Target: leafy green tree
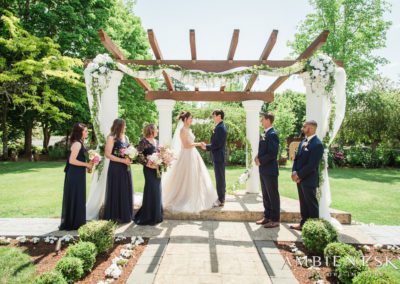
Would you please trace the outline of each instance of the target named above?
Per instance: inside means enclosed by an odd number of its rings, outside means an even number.
[[[400,89],[386,79],[376,77],[369,89],[354,96],[349,97],[344,121],[339,133],[337,141],[341,144],[347,145],[362,144],[371,146],[373,150],[381,143],[387,147],[400,148],[400,130],[398,126],[398,121],[400,121],[400,115],[398,110],[400,109]]]
[[[46,114],[46,116],[55,121],[61,121],[69,117],[60,107],[73,107],[73,103],[66,100],[63,95],[53,88],[54,82],[62,82],[70,84],[79,84],[79,75],[73,71],[73,67],[81,65],[80,60],[61,55],[56,44],[49,38],[40,38],[32,35],[22,28],[19,23],[19,20],[8,11],[4,11],[1,17],[0,28],[0,66],[1,70],[0,83],[0,90],[2,109],[3,157],[7,158],[8,129],[7,128],[7,115],[11,108],[21,113],[23,121],[25,136],[25,153],[30,155],[31,147],[32,129],[35,123],[41,115]]]
[[[289,46],[294,50],[294,54],[298,55],[324,30],[329,30],[330,32],[327,42],[322,46],[322,51],[334,58],[343,61],[348,76],[347,85],[348,92],[353,92],[358,84],[362,84],[367,78],[371,78],[376,72],[378,66],[388,61],[384,58],[373,53],[376,50],[386,46],[386,33],[392,22],[384,20],[384,14],[390,11],[390,6],[387,1],[383,0],[309,0],[314,9],[299,26],[294,41],[289,42]]]

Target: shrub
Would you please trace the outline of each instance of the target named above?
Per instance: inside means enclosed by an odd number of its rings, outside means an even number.
[[[83,261],[80,259],[76,257],[69,257],[67,256],[58,261],[56,265],[56,270],[60,272],[68,283],[72,283],[78,280],[82,277],[84,273],[83,268]]]
[[[400,259],[396,259],[391,261],[391,264],[385,265],[379,268],[378,270],[388,275],[395,280],[396,283],[400,283]]]
[[[335,242],[333,243],[328,244],[324,250],[324,256],[329,265],[333,267],[337,261],[339,259],[344,257],[348,255],[352,257],[360,257],[363,255],[352,246],[344,243],[336,242]],[[334,262],[334,260],[335,255],[336,256],[336,260]]]
[[[374,269],[372,270],[370,269],[363,272],[362,272],[355,277],[353,278],[352,283],[357,284],[394,284],[397,282],[396,281],[392,276],[387,273]]]
[[[55,160],[66,159],[67,157],[68,152],[66,148],[61,146],[56,146],[58,147],[49,147],[48,149],[48,153],[49,157],[51,160]]]
[[[53,270],[51,271],[45,272],[39,276],[35,279],[34,284],[67,284],[67,282],[63,277],[63,276],[59,271]]]
[[[338,241],[338,234],[336,230],[328,221],[321,219],[309,219],[304,225],[302,229],[302,235],[305,247],[311,253],[323,254],[325,247],[330,243]]]
[[[92,268],[96,260],[97,250],[97,249],[94,243],[81,241],[76,244],[69,247],[66,255],[72,257],[76,257],[82,260],[83,264],[83,268],[84,272],[89,272]]]
[[[358,258],[352,257],[347,257],[345,256],[338,261],[337,271],[338,273],[338,277],[341,283],[348,284],[352,283],[352,279],[360,273],[368,270],[368,267],[363,260]]]
[[[90,242],[94,243],[97,249],[98,253],[102,253],[107,251],[113,246],[114,240],[115,228],[115,224],[111,221],[99,220],[101,221],[93,221],[86,224],[80,227],[78,231],[79,235],[81,241]]]

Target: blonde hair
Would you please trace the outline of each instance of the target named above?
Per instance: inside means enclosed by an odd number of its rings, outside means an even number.
[[[154,133],[156,129],[156,128],[155,124],[151,123],[147,124],[146,124],[143,129],[143,133],[144,137],[148,138],[152,136]]]

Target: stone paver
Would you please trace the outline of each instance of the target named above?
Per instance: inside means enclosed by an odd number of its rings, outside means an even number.
[[[270,279],[254,244],[247,223],[223,222],[203,222],[189,221],[175,227],[171,233],[169,242],[161,263],[154,283],[241,283],[271,283]]]
[[[151,284],[153,283],[157,273],[165,251],[168,244],[168,238],[157,238],[155,239],[151,239],[142,255],[139,259],[133,270],[126,283],[129,284]]]

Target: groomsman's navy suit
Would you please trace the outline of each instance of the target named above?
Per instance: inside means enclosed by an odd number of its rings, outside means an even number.
[[[262,191],[264,210],[264,218],[276,222],[280,222],[280,198],[278,188],[278,178],[279,172],[277,159],[279,146],[279,139],[277,134],[273,128],[271,128],[263,134],[259,142],[258,152],[257,156],[260,163],[259,168],[260,178]]]
[[[294,161],[292,171],[296,171],[301,181],[297,185],[299,195],[301,219],[300,225],[303,226],[307,219],[312,218],[319,218],[319,207],[316,195],[316,191],[319,184],[319,167],[324,151],[323,144],[317,136],[313,136],[310,140],[304,139],[299,145]]]
[[[211,152],[213,161],[216,183],[218,198],[221,203],[225,202],[226,183],[225,180],[225,148],[227,137],[227,130],[222,120],[215,128],[212,135],[210,144],[206,144],[206,149]]]

